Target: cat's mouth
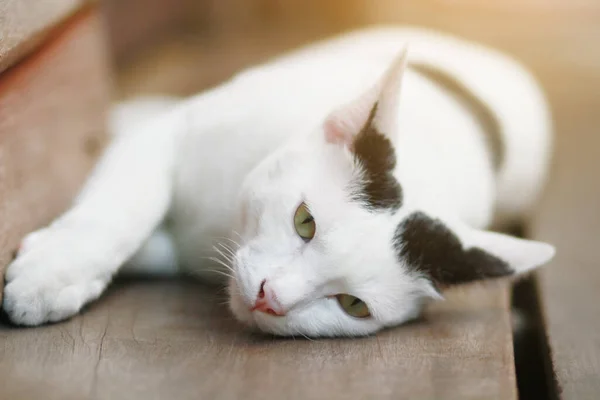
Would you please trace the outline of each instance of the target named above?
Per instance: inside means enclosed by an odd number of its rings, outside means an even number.
[[[250,313],[259,312],[264,313],[273,316],[278,317],[282,317],[286,315],[286,313],[285,312],[277,311],[269,306],[269,304],[262,302],[257,301],[257,303],[253,306],[249,308]]]

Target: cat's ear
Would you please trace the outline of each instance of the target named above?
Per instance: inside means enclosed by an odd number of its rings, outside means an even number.
[[[327,117],[323,126],[327,143],[341,144],[352,150],[355,137],[362,132],[375,132],[386,137],[393,144],[396,138],[398,106],[402,79],[407,62],[407,48],[405,47],[375,85],[356,99],[334,111]]]
[[[421,211],[410,214],[398,227],[395,236],[395,244],[399,258],[408,269],[426,276],[437,286],[448,286],[500,277],[518,275],[529,271],[546,263],[552,259],[555,253],[554,247],[545,243],[522,239],[499,233],[471,228],[463,224],[429,216]]]

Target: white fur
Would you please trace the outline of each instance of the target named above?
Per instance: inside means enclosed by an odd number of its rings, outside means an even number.
[[[484,231],[496,214],[505,219],[525,217],[535,203],[546,176],[551,147],[551,128],[545,100],[531,76],[515,62],[491,50],[458,39],[419,29],[384,28],[362,31],[323,42],[243,72],[217,88],[182,101],[162,98],[144,99],[118,106],[110,122],[117,135],[71,210],[44,229],[26,237],[22,253],[7,269],[4,308],[15,323],[31,325],[60,320],[75,314],[86,303],[98,297],[122,264],[131,271],[170,273],[183,270],[211,280],[228,274],[231,309],[238,319],[265,331],[283,335],[304,334],[316,336],[362,335],[415,318],[426,300],[440,296],[426,277],[413,274],[394,253],[392,239],[397,225],[415,209],[441,220],[456,233],[465,247],[478,246],[506,261],[518,274],[545,263],[554,254],[551,246]],[[384,102],[386,110],[378,121],[395,144],[398,162],[394,174],[404,189],[404,204],[397,213],[375,213],[348,199],[347,186],[361,171],[344,142],[328,143],[338,133],[352,136],[351,127],[361,123],[377,98]],[[428,64],[453,76],[491,108],[499,120],[507,147],[506,164],[496,177],[480,128],[471,112],[426,78],[408,69],[400,83],[402,63],[392,63],[408,41],[408,61]],[[315,238],[307,245],[295,233],[292,221],[295,208],[306,200],[318,226]],[[265,278],[287,315],[282,318],[250,310]],[[364,319],[349,318],[330,295],[349,293],[366,301],[373,317]]]

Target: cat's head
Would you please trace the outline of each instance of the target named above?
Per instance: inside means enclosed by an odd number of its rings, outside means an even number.
[[[523,273],[546,262],[555,254],[552,246],[492,232],[473,229],[458,221],[439,215],[431,215],[419,209],[417,204],[406,204],[402,184],[392,174],[396,164],[396,125],[400,84],[406,60],[405,51],[387,71],[377,85],[359,98],[331,114],[313,136],[289,144],[262,162],[247,178],[240,199],[240,247],[234,256],[234,276],[229,283],[230,307],[239,320],[264,331],[281,335],[350,336],[370,334],[382,328],[399,324],[417,316],[426,300],[441,297],[439,289],[447,286]]]

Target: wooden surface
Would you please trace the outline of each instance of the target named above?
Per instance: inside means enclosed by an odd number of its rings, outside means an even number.
[[[237,325],[223,305],[224,292],[193,282],[175,282],[140,281],[121,284],[83,314],[68,322],[36,329],[15,329],[0,327],[0,394],[6,398],[21,398],[26,393],[28,398],[61,399],[261,399],[393,399],[404,398],[427,399],[516,399],[506,291],[501,288],[484,293],[477,290],[456,294],[452,299],[431,309],[424,320],[361,340],[334,340],[278,339],[250,334]]]
[[[95,15],[85,11],[73,19],[67,28],[62,29],[51,43],[0,75],[0,222],[0,270],[7,264],[24,234],[47,223],[67,206],[90,169],[104,141],[104,113],[109,97],[109,84],[101,26]]]
[[[592,66],[578,65],[574,59],[567,77],[557,78],[557,84],[549,84],[557,112],[558,148],[554,179],[549,186],[546,199],[533,226],[533,232],[537,237],[557,244],[558,251],[556,259],[540,276],[541,306],[561,399],[600,399],[600,212],[600,180],[598,175],[600,167],[600,95],[600,56],[598,47],[591,42],[582,44],[589,52],[586,58],[596,57]]]
[[[0,5],[0,73],[39,45],[50,31],[80,8],[88,0],[1,0]]]

